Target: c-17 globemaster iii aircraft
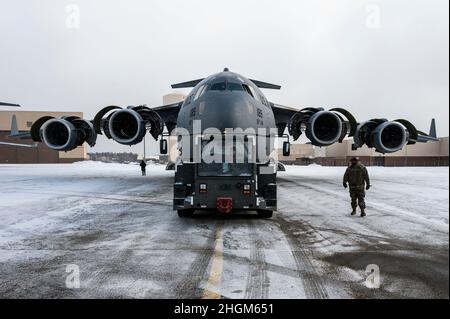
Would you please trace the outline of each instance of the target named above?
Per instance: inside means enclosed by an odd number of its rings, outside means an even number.
[[[20,134],[20,138],[30,138],[36,142],[42,142],[52,149],[60,151],[69,151],[86,142],[91,146],[95,145],[98,133],[123,145],[134,145],[142,142],[148,131],[155,140],[160,139],[161,153],[167,154],[168,134],[178,137],[179,158],[175,164],[175,174],[173,207],[180,217],[188,217],[198,210],[215,210],[227,214],[237,210],[257,211],[259,216],[269,219],[277,208],[277,188],[276,179],[278,163],[273,155],[275,137],[283,139],[283,153],[286,157],[290,151],[290,137],[296,141],[304,132],[312,145],[321,147],[340,142],[350,136],[354,139],[353,149],[366,145],[381,153],[392,153],[401,150],[405,145],[436,140],[435,132],[427,134],[417,130],[413,124],[406,120],[374,119],[359,123],[350,112],[342,108],[323,109],[310,107],[299,110],[278,105],[268,101],[260,89],[281,89],[279,85],[249,79],[227,69],[205,78],[172,85],[172,88],[194,88],[183,102],[152,108],[145,106],[126,107],[109,106],[101,110],[92,121],[72,116],[56,119],[48,116],[38,119],[32,126],[30,132]]]

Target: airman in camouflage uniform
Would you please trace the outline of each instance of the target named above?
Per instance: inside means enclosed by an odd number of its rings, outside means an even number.
[[[356,215],[356,211],[358,204],[361,210],[361,217],[366,217],[365,208],[366,208],[365,201],[365,191],[370,189],[371,185],[369,175],[366,167],[362,164],[360,162],[359,158],[355,157],[356,158],[352,158],[350,166],[346,170],[343,180],[343,185],[345,188],[350,187],[351,204],[353,210],[351,215]]]

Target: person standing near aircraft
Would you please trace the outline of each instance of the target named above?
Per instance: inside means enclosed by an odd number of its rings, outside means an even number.
[[[145,160],[142,160],[140,164],[141,169],[142,173],[142,176],[146,176],[146,168],[147,164],[146,164]]]
[[[356,210],[359,204],[361,211],[361,217],[366,217],[365,207],[366,209],[365,198],[365,191],[371,189],[370,178],[367,169],[364,165],[360,163],[360,160],[357,156],[351,159],[350,165],[347,169],[344,176],[343,180],[343,184],[344,188],[348,188],[350,185],[350,192],[352,211],[351,215],[353,216],[356,215]]]

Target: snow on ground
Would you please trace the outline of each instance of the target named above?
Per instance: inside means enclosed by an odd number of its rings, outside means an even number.
[[[0,165],[1,186],[0,202],[0,297],[15,298],[131,297],[136,298],[199,298],[214,293],[225,298],[448,298],[449,206],[449,168],[369,168],[374,188],[367,193],[368,218],[351,217],[348,192],[341,187],[344,168],[312,166],[306,167],[287,167],[287,171],[279,174],[279,210],[272,220],[260,220],[251,215],[238,212],[234,215],[226,217],[215,214],[203,214],[191,219],[179,219],[172,210],[172,194],[173,172],[166,172],[163,165],[149,165],[147,177],[140,177],[140,166],[83,162],[70,165]],[[372,264],[380,266],[381,288],[369,290],[365,285],[365,268]],[[65,286],[67,264],[80,266],[81,289],[69,289]]]

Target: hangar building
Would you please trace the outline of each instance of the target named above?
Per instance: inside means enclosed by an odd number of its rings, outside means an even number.
[[[315,147],[309,144],[291,144],[291,155],[288,157],[282,157],[282,149],[278,150],[279,160],[286,164],[308,165],[314,163],[326,166],[346,166],[352,157],[358,156],[365,165],[372,166],[449,166],[449,137],[445,137],[436,142],[420,143],[406,146],[402,151],[391,154],[381,154],[365,146],[355,151],[352,150],[353,141],[349,139],[344,140],[343,143],[337,143],[328,147]]]

